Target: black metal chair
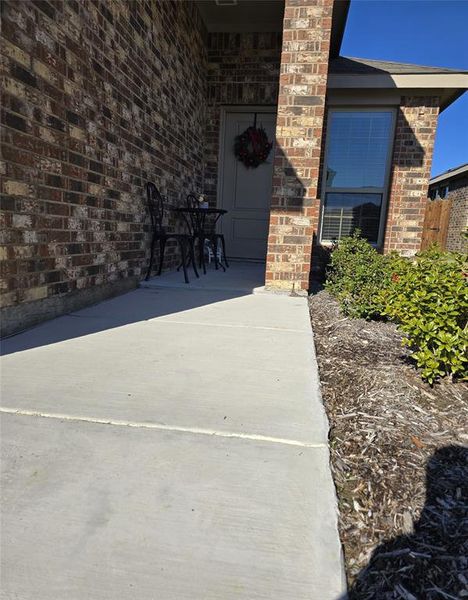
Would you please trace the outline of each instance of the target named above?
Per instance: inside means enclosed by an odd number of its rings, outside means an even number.
[[[192,232],[194,239],[198,239],[200,246],[200,268],[202,267],[205,274],[206,268],[204,258],[204,242],[207,238],[213,249],[215,267],[217,270],[219,264],[225,271],[224,263],[218,260],[218,242],[221,242],[223,260],[227,268],[229,265],[226,256],[226,248],[224,235],[216,231],[216,224],[220,216],[214,215],[206,215],[202,220],[195,215],[192,214],[191,225]],[[186,196],[187,207],[193,209],[199,209],[200,205],[195,194],[191,193]]]
[[[176,241],[180,249],[181,257],[181,266],[183,267],[185,282],[189,283],[187,272],[187,258],[190,257],[196,277],[199,278],[194,253],[194,239],[191,234],[183,233],[167,233],[163,225],[164,213],[164,201],[155,184],[149,181],[146,187],[148,208],[151,220],[152,234],[150,260],[146,276],[146,281],[150,277],[154,256],[155,245],[158,241],[160,253],[159,258],[159,266],[157,276],[161,275],[164,257],[165,249],[167,241],[172,239]]]

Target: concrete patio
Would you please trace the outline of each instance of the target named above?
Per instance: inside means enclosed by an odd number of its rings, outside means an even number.
[[[156,277],[138,290],[49,322],[4,341],[2,363],[2,586],[4,597],[31,600],[133,599],[144,600],[337,600],[344,589],[334,490],[328,461],[327,422],[321,399],[306,298],[262,293],[262,266],[234,263],[226,273],[213,271],[186,286],[180,272]]]

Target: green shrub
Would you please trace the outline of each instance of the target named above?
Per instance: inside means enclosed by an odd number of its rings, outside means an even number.
[[[389,284],[392,271],[389,262],[388,258],[378,253],[368,241],[361,237],[357,230],[352,236],[341,239],[337,246],[332,252],[330,265],[327,276],[325,287],[339,302],[344,313],[350,317],[370,319],[378,317],[381,313],[383,308],[382,302],[379,292]]]
[[[456,253],[444,252],[435,247],[426,251],[418,254],[413,261],[393,261],[390,285],[379,294],[383,307],[382,313],[397,323],[405,335],[404,343],[411,349],[412,357],[422,371],[422,377],[431,384],[438,378],[447,375],[467,376],[467,367],[468,331],[467,327],[468,311],[468,290],[466,257]]]
[[[332,253],[330,269],[325,287],[338,300],[345,315],[357,318],[388,318],[395,322],[405,335],[404,342],[409,348],[423,378],[431,384],[438,378],[448,375],[467,378],[468,354],[468,268],[466,256],[450,252],[444,252],[435,246],[411,259],[400,258],[397,254],[381,255],[357,232],[350,237],[342,239]]]

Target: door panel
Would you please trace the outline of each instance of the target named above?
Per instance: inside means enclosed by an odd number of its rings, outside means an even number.
[[[263,219],[256,219],[250,218],[244,219],[233,216],[232,221],[233,225],[232,230],[233,235],[236,239],[243,240],[254,240],[263,239],[268,236],[269,223]]]
[[[266,162],[253,169],[245,167],[234,155],[234,138],[254,123],[254,112],[244,113],[227,112],[225,121],[224,146],[222,151],[223,173],[220,191],[219,205],[228,211],[221,221],[221,230],[225,236],[228,256],[238,258],[265,260],[267,248],[267,243],[272,185],[274,146]],[[276,117],[274,113],[257,113],[257,126],[263,126],[267,133],[269,140],[274,143]]]

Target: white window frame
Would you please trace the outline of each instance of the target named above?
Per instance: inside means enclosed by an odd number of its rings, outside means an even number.
[[[333,107],[329,107],[327,113],[327,129],[324,160],[322,176],[320,213],[319,231],[318,242],[324,246],[331,246],[334,240],[326,240],[322,239],[322,231],[324,216],[326,193],[375,193],[382,194],[381,210],[379,224],[379,230],[377,243],[371,244],[379,249],[383,246],[385,231],[390,180],[390,174],[393,155],[396,120],[397,108],[389,106],[365,107],[346,106],[337,108]],[[328,158],[330,143],[330,137],[328,133],[328,125],[331,121],[331,114],[340,112],[390,112],[392,117],[389,140],[389,149],[385,171],[384,180],[384,186],[376,191],[376,188],[327,188],[327,180]]]

